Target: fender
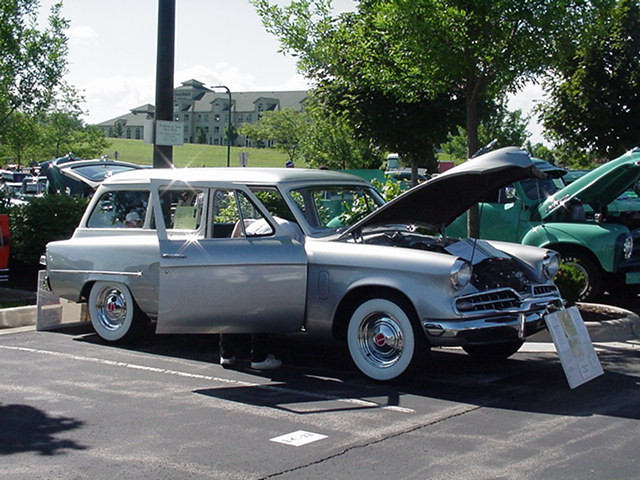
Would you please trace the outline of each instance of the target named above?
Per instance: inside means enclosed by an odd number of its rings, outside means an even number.
[[[568,223],[555,222],[540,225],[533,228],[521,239],[523,244],[552,249],[554,245],[574,245],[589,250],[599,262],[602,268],[608,272],[615,272],[618,264],[622,257],[622,245],[618,240],[630,232],[627,228],[618,224]]]

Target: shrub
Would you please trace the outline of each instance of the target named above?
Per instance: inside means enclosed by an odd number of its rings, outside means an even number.
[[[574,305],[579,299],[579,297],[585,286],[586,280],[584,273],[579,268],[574,265],[562,263],[560,268],[554,279],[554,281],[562,296],[567,302],[569,306]]]
[[[87,200],[71,197],[67,195],[47,195],[31,199],[28,204],[13,206],[8,209],[11,235],[10,261],[13,269],[18,268],[37,269],[40,257],[45,251],[46,244],[51,241],[69,238],[78,224],[87,205]]]

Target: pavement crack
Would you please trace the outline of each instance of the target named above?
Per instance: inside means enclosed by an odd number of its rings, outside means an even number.
[[[410,428],[383,436],[364,443],[354,445],[347,447],[340,451],[328,456],[316,460],[311,462],[258,478],[257,480],[266,480],[278,477],[287,474],[300,471],[313,466],[318,465],[345,455],[351,452],[385,442],[385,441],[403,436],[444,422],[449,420],[469,414],[487,406],[484,404],[480,404],[433,420],[424,424],[416,425]]]

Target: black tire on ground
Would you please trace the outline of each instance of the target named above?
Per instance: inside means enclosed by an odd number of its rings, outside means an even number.
[[[118,282],[98,281],[91,288],[88,304],[89,315],[93,328],[100,337],[108,342],[119,343],[130,343],[139,340],[144,332],[148,319],[136,304],[127,286]]]
[[[504,360],[517,352],[524,343],[522,340],[512,341],[503,343],[489,344],[473,344],[464,346],[463,348],[467,353],[475,358],[488,361],[499,361]]]
[[[373,380],[383,382],[395,382],[408,380],[416,373],[416,369],[425,362],[429,349],[426,337],[419,325],[412,308],[397,299],[373,297],[362,301],[352,312],[347,329],[347,343],[351,357],[358,369],[366,376]]]

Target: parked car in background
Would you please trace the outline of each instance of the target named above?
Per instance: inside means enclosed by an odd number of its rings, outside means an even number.
[[[10,241],[9,218],[7,214],[0,214],[0,282],[4,282],[9,280],[9,263]]]
[[[637,182],[623,192],[610,203],[606,207],[606,215],[609,219],[625,225],[632,231],[640,227],[640,187]],[[566,186],[590,172],[590,170],[570,170],[563,175],[562,179]],[[587,204],[585,208],[587,216],[593,215],[594,213]]]
[[[39,164],[48,181],[47,193],[65,193],[76,196],[88,197],[92,195],[99,184],[104,180],[117,173],[144,168],[146,167],[136,164],[103,158],[99,159],[83,160],[70,155]]]
[[[553,279],[560,262],[556,252],[512,243],[450,238],[442,234],[445,226],[484,195],[478,184],[492,190],[530,175],[535,169],[526,151],[513,148],[497,151],[451,170],[412,189],[387,204],[371,184],[355,176],[322,170],[229,168],[193,169],[140,169],[114,175],[100,184],[71,240],[48,243],[45,257],[47,286],[58,296],[87,303],[91,323],[99,336],[109,342],[131,341],[142,334],[149,319],[156,323],[156,333],[299,333],[345,341],[355,365],[365,376],[378,381],[396,380],[418,369],[431,346],[458,345],[475,357],[505,358],[519,350],[525,338],[545,328],[544,314],[564,307]],[[303,233],[304,242],[293,239],[283,225]],[[249,225],[261,221],[261,235],[253,235]],[[127,229],[129,217],[140,222]]]
[[[518,181],[507,187],[496,189],[488,194],[480,204],[480,238],[510,241],[556,250],[562,255],[564,262],[577,266],[587,279],[580,295],[580,300],[598,299],[605,290],[614,291],[621,289],[635,290],[640,284],[640,252],[632,239],[635,233],[617,216],[608,211],[608,206],[619,196],[634,184],[640,176],[640,149],[636,149],[578,178],[566,186],[562,179],[566,171],[541,160],[535,160],[536,166],[546,174],[544,178],[530,178]],[[452,235],[460,235],[466,231],[466,215],[462,215],[446,231]]]

